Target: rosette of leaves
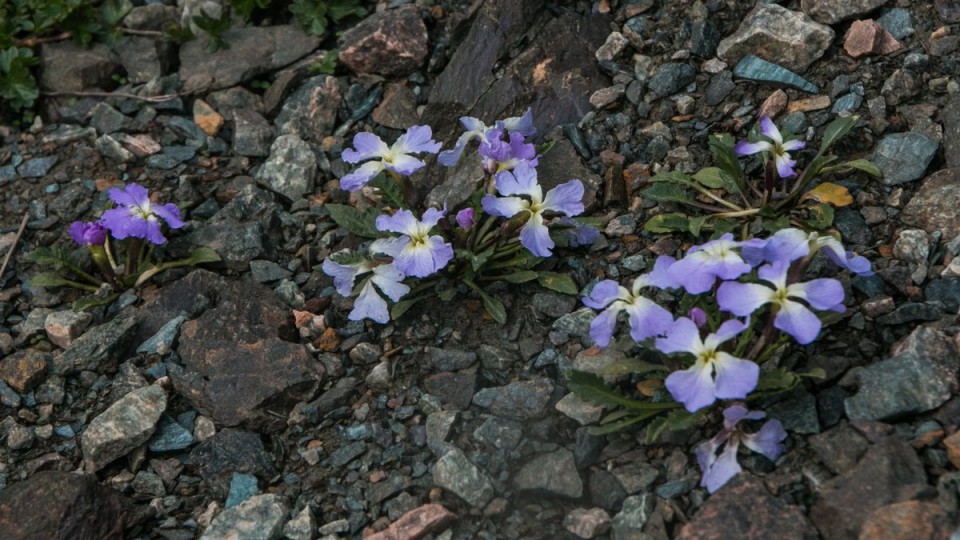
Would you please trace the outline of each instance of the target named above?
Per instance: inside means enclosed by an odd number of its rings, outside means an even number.
[[[507,319],[507,312],[502,302],[485,290],[494,283],[517,284],[535,281],[545,288],[568,295],[577,295],[579,288],[571,277],[565,273],[542,268],[545,259],[533,255],[517,241],[501,234],[499,228],[502,218],[487,216],[469,231],[456,229],[446,220],[441,222],[443,233],[453,244],[455,257],[445,268],[438,273],[410,284],[411,290],[408,296],[393,305],[390,312],[391,318],[395,320],[419,302],[429,298],[437,298],[446,301],[472,292],[481,298],[487,315],[503,325]],[[376,208],[360,209],[351,205],[337,204],[325,204],[331,219],[342,228],[360,238],[375,239],[387,235],[376,228],[375,222],[381,211]],[[382,172],[367,185],[375,188],[381,198],[380,203],[384,207],[410,209],[399,186]],[[563,228],[551,229],[551,235],[558,247],[569,246],[574,243]],[[481,189],[476,191],[466,204],[480,214],[480,200],[486,191]]]
[[[716,164],[691,174],[675,171],[657,174],[650,180],[652,185],[641,193],[650,200],[681,206],[681,210],[665,212],[651,217],[644,225],[645,230],[656,233],[688,232],[695,236],[706,230],[716,236],[739,229],[746,230],[748,224],[759,218],[763,229],[773,232],[791,226],[812,230],[824,230],[832,226],[835,208],[850,204],[853,200],[845,187],[822,180],[831,175],[860,171],[875,177],[881,177],[880,169],[864,158],[838,162],[839,157],[829,152],[831,147],[854,128],[859,116],[839,117],[825,128],[819,148],[795,178],[781,180],[770,196],[757,181],[747,175],[734,151],[735,139],[727,134],[710,135],[709,147]],[[757,140],[757,133],[754,128],[749,139]]]

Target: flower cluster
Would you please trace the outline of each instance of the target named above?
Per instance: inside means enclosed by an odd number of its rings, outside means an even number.
[[[447,209],[428,208],[418,217],[411,208],[384,208],[372,225],[379,235],[361,254],[341,252],[325,260],[322,266],[324,272],[333,277],[339,294],[348,296],[355,292],[353,284],[358,276],[367,276],[348,318],[353,320],[370,319],[383,324],[390,320],[386,301],[380,293],[395,302],[407,295],[411,288],[402,282],[408,278],[428,278],[446,270],[446,276],[456,278],[459,270],[450,268],[462,259],[471,261],[471,276],[481,272],[487,261],[507,270],[514,263],[516,250],[521,247],[538,257],[550,257],[556,244],[549,233],[548,220],[555,215],[567,219],[582,213],[584,188],[581,180],[571,180],[544,193],[537,177],[538,154],[535,146],[526,139],[536,133],[529,108],[524,115],[500,120],[490,127],[474,117],[463,117],[461,122],[465,129],[453,148],[439,153],[437,160],[446,167],[455,165],[472,141],[476,141],[486,181],[474,199],[448,217]],[[432,139],[430,126],[412,126],[390,147],[374,133],[358,133],[353,139],[353,147],[343,150],[343,161],[360,166],[340,179],[342,189],[355,192],[384,172],[402,191],[411,187],[405,178],[427,165],[415,155],[438,153],[441,145]],[[587,231],[568,223],[567,227],[575,229],[575,238],[568,243],[580,245],[592,240]],[[476,289],[471,277],[464,283]]]
[[[610,279],[597,283],[582,301],[589,307],[602,310],[590,324],[590,337],[601,347],[609,346],[621,313],[626,313],[633,341],[651,340],[647,344],[664,355],[675,357],[681,366],[668,374],[662,382],[666,391],[691,414],[722,400],[743,400],[758,387],[762,351],[772,349],[778,330],[803,346],[815,341],[823,326],[817,312],[827,311],[844,312],[844,289],[839,281],[828,277],[802,281],[802,276],[812,257],[821,250],[840,267],[865,276],[871,274],[869,261],[848,251],[834,238],[791,228],[779,231],[769,238],[735,241],[730,233],[690,249],[681,260],[661,255],[650,272],[637,277],[629,289]],[[727,427],[716,439],[698,449],[705,485],[712,492],[740,470],[735,458],[739,442],[773,459],[779,455],[778,444],[785,436],[779,424],[772,420],[757,433],[749,436],[737,428],[738,421],[762,418],[763,413],[748,413],[740,406],[727,408]],[[648,289],[677,290],[697,306],[675,320],[670,311],[643,294]],[[724,451],[718,458],[715,451],[725,443]]]
[[[156,204],[151,201],[147,189],[135,183],[130,183],[124,188],[111,188],[108,192],[109,199],[118,206],[105,211],[98,222],[87,223],[79,222],[72,223],[68,231],[72,239],[79,245],[91,246],[104,244],[107,230],[114,239],[137,238],[144,239],[155,245],[163,245],[167,240],[161,229],[163,223],[174,229],[183,227],[184,223],[180,218],[179,208],[174,203]]]
[[[797,163],[788,152],[803,149],[807,144],[802,140],[791,140],[785,141],[780,131],[769,117],[763,115],[760,119],[760,133],[764,139],[757,142],[742,141],[735,146],[734,151],[737,156],[746,156],[760,153],[767,157],[772,159],[779,177],[785,179],[797,176],[796,168]]]

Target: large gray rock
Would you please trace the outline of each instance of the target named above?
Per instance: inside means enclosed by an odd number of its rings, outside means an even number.
[[[356,73],[369,73],[392,76],[406,76],[420,68],[423,64],[428,52],[428,33],[420,14],[420,8],[414,5],[410,5],[375,13],[340,36],[339,61]]]
[[[830,25],[866,14],[886,4],[889,0],[801,0],[801,7],[802,11],[818,22]]]
[[[718,56],[729,63],[735,63],[748,54],[754,54],[764,59],[800,73],[823,55],[835,37],[834,31],[828,27],[812,20],[805,14],[791,11],[776,4],[757,3],[756,7],[746,16],[735,33],[721,41],[717,50]]]
[[[152,385],[130,392],[92,420],[81,436],[81,442],[86,468],[92,472],[96,472],[114,460],[123,456],[150,439],[167,404],[166,392],[160,386]]]
[[[308,193],[313,192],[317,166],[316,156],[310,145],[295,135],[282,135],[273,142],[268,160],[263,164],[256,176],[258,183],[266,187],[292,201],[296,201]]]
[[[880,420],[895,419],[932,410],[949,400],[958,390],[957,374],[960,369],[960,358],[951,339],[940,331],[920,326],[898,347],[893,357],[865,367],[857,373],[858,389],[857,394],[845,400],[845,408],[848,417],[854,420]]]
[[[881,169],[883,176],[881,182],[888,186],[894,186],[915,180],[922,177],[939,148],[939,142],[921,133],[915,132],[887,134],[877,145],[871,161]]]
[[[226,509],[215,517],[200,538],[204,540],[217,540],[229,538],[239,540],[273,540],[282,537],[283,526],[287,519],[289,510],[283,498],[276,494],[265,494],[254,496],[233,507]]]
[[[929,233],[939,231],[948,238],[955,234],[960,228],[960,168],[951,168],[938,171],[924,179],[919,188],[904,208],[900,216],[905,224],[921,228]]]
[[[433,469],[433,480],[436,485],[457,495],[474,507],[480,508],[487,504],[493,497],[495,493],[493,486],[486,474],[472,463],[468,459],[462,451],[457,448],[453,448],[436,462]]]
[[[337,120],[337,110],[341,103],[343,93],[337,77],[321,75],[305,80],[284,102],[274,122],[279,133],[296,135],[305,140],[319,145],[332,132]]]
[[[54,356],[53,367],[53,372],[59,375],[67,375],[82,371],[113,371],[123,359],[123,355],[131,347],[137,331],[137,320],[133,317],[120,316],[105,324],[90,328],[61,353]]]
[[[42,89],[52,92],[77,92],[92,88],[109,88],[115,85],[111,78],[119,67],[118,57],[106,45],[99,43],[89,47],[82,46],[71,40],[59,42],[43,44],[41,52],[40,85]]]
[[[276,258],[276,249],[275,244],[280,238],[280,224],[278,214],[279,207],[269,192],[252,185],[247,185],[226,205],[211,218],[186,236],[182,241],[183,256],[187,256],[190,248],[204,246],[209,247],[218,253],[226,266],[236,270],[244,270],[248,268],[251,261],[257,259],[271,260]],[[180,243],[171,241],[171,249]]]
[[[572,498],[579,498],[583,492],[583,484],[575,464],[573,453],[563,447],[553,452],[532,456],[529,461],[516,474],[513,481],[518,490],[525,491],[544,492],[551,495]]]
[[[124,508],[125,504],[124,497],[115,491],[100,485],[95,475],[52,471],[41,471],[27,479],[0,490],[0,539],[76,539],[80,540],[121,539],[128,521]]]
[[[527,420],[539,418],[548,412],[548,405],[554,388],[553,384],[548,378],[538,377],[527,381],[519,381],[503,386],[482,389],[473,396],[472,402],[476,405],[486,408],[493,414],[502,417],[520,420]]]
[[[283,67],[294,62],[317,48],[320,42],[319,38],[305,34],[296,24],[266,27],[250,26],[227,31],[222,35],[229,47],[210,53],[205,39],[193,39],[180,47],[180,75],[185,91],[190,92],[226,88],[240,84],[257,76]]]

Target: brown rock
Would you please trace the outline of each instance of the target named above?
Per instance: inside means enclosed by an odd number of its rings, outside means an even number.
[[[884,55],[899,51],[904,47],[900,42],[873,20],[857,20],[852,23],[844,39],[844,50],[853,58],[860,58],[871,54]]]
[[[224,118],[208,104],[201,99],[197,99],[194,103],[193,110],[193,120],[202,131],[212,137],[217,135],[224,122]]]
[[[339,60],[355,73],[370,73],[394,76],[406,76],[417,70],[422,66],[428,52],[428,33],[420,15],[420,8],[412,5],[408,5],[374,14],[343,34],[340,40]]]
[[[114,490],[100,486],[95,475],[79,475],[65,472],[43,471],[25,480],[11,485],[0,491],[0,539],[61,539],[82,540],[121,539],[128,521],[124,509],[124,498]]]
[[[800,112],[806,112],[825,109],[830,107],[831,103],[829,96],[825,95],[820,95],[810,98],[792,101],[787,107],[787,113]]]
[[[456,520],[457,516],[439,504],[427,504],[406,513],[384,530],[366,537],[366,540],[417,540],[427,535],[444,531]]]
[[[322,333],[313,343],[313,345],[323,352],[331,352],[336,351],[340,344],[340,339],[335,329],[328,326]]]
[[[759,115],[774,118],[780,114],[785,108],[787,106],[788,98],[787,94],[782,90],[778,89],[768,96],[761,106]]]
[[[132,135],[124,134],[120,134],[119,140],[123,146],[139,157],[146,157],[157,153],[162,150],[162,146],[149,135],[145,134]]]
[[[31,350],[27,350],[14,353],[0,360],[0,378],[19,393],[27,392],[43,380],[49,363],[48,355],[39,351]]]
[[[45,330],[50,341],[61,348],[66,348],[70,346],[76,338],[80,336],[92,320],[92,315],[85,312],[74,312],[71,310],[53,312],[47,316],[44,323]]]
[[[43,44],[41,51],[42,68],[40,72],[40,85],[42,89],[54,92],[78,92],[93,87],[108,88],[115,84],[110,77],[119,69],[119,59],[106,45],[98,43],[88,48],[70,40],[61,42]]]
[[[958,431],[943,440],[944,444],[947,448],[948,456],[951,462],[955,467],[960,468],[960,431]]]
[[[810,517],[826,539],[857,539],[862,525],[874,510],[892,503],[913,498],[927,488],[926,473],[913,448],[906,442],[892,438],[871,447],[853,470],[848,473],[830,480],[823,487],[820,498],[810,512]]]
[[[769,493],[760,479],[747,473],[741,473],[713,495],[683,528],[677,538],[687,540],[725,540],[730,539],[749,540],[766,540],[774,537],[780,540],[812,540],[818,538],[817,532],[800,508],[789,504]]]
[[[904,208],[901,217],[905,224],[923,229],[928,232],[940,231],[945,235],[954,235],[960,226],[960,168],[940,170],[924,179],[920,187]]]
[[[882,507],[874,511],[866,520],[859,535],[859,540],[902,540],[929,539],[944,540],[948,538],[952,532],[951,519],[945,510],[939,504],[916,501],[906,501]]]
[[[405,129],[417,123],[419,118],[417,112],[417,99],[412,90],[402,83],[392,83],[387,86],[380,104],[372,112],[372,117],[375,122],[384,126],[395,129]]]

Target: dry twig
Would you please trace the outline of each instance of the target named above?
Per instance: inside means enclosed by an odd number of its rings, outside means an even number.
[[[16,235],[11,246],[4,259],[2,265],[0,265],[0,277],[2,277],[15,250],[17,245],[23,234],[27,224],[29,216],[29,212],[26,212],[24,215]]]

